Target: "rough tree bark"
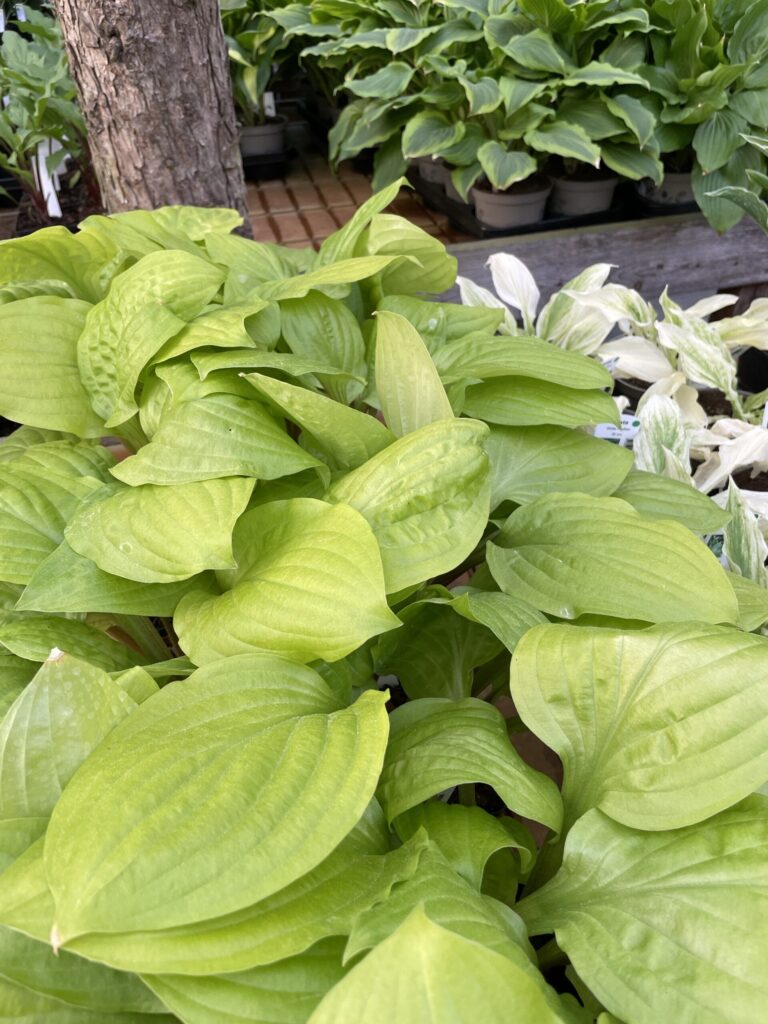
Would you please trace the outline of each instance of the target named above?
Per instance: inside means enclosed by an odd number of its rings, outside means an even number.
[[[217,0],[54,0],[87,125],[92,158],[106,207],[111,212],[173,204],[233,207],[243,214],[248,231],[243,175],[225,44]]]

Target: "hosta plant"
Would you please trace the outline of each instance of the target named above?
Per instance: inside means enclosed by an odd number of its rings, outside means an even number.
[[[634,465],[647,482],[649,472],[690,485],[711,496],[732,515],[724,526],[723,541],[718,543],[731,570],[765,587],[766,583],[764,534],[768,534],[768,505],[763,491],[751,490],[748,479],[740,489],[731,477],[738,473],[754,476],[768,471],[768,433],[763,412],[768,393],[745,395],[738,391],[736,353],[749,346],[764,350],[768,345],[767,300],[757,298],[745,313],[710,322],[707,317],[728,308],[738,297],[724,294],[704,298],[685,310],[665,290],[656,307],[631,288],[606,282],[612,268],[606,264],[590,266],[549,299],[540,311],[540,290],[525,263],[509,254],[496,254],[489,259],[494,292],[459,277],[459,292],[466,305],[501,309],[504,319],[499,329],[513,336],[528,332],[559,347],[598,357],[618,381],[631,383],[634,397],[615,397],[622,411],[632,406],[639,429],[633,443]],[[702,402],[715,396],[715,408],[705,408]]]
[[[699,537],[730,516],[692,488],[632,471],[632,454],[582,430],[617,416],[609,373],[596,361],[526,334],[498,334],[504,311],[431,301],[453,283],[456,263],[436,240],[384,210],[400,183],[372,200],[316,253],[259,244],[231,234],[239,218],[229,211],[175,208],[87,219],[78,235],[53,229],[0,245],[0,413],[24,423],[0,448],[0,857],[0,1005],[10,1018],[80,1024],[154,1021],[409,1024],[752,1022],[768,1014],[765,918],[768,756],[768,640],[753,633],[768,616],[765,590],[722,568]],[[130,454],[117,464],[100,438],[120,437]]]

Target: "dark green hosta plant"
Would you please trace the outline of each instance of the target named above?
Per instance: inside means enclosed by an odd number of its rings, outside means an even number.
[[[755,1021],[768,1012],[764,978],[767,804],[758,791],[768,780],[768,641],[752,633],[768,616],[765,591],[725,572],[687,523],[728,515],[675,481],[657,479],[649,495],[631,472],[632,455],[580,429],[616,417],[608,373],[596,362],[526,334],[498,335],[503,311],[430,301],[454,281],[455,262],[434,239],[384,210],[400,183],[371,201],[315,254],[260,244],[229,234],[239,219],[229,211],[174,208],[88,219],[78,235],[53,229],[0,245],[0,413],[24,423],[0,448],[0,1006],[10,1018],[78,1024],[241,1021],[314,1024],[366,1021],[558,1024]],[[118,464],[99,439],[117,435],[130,453]],[[566,300],[547,310],[549,326],[574,315]],[[537,767],[561,759],[562,785]],[[534,763],[533,743],[551,752]]]

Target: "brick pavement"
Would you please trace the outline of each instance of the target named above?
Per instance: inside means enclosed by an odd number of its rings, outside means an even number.
[[[247,205],[255,239],[294,247],[319,246],[322,241],[349,220],[360,206],[372,193],[370,177],[353,169],[350,163],[342,164],[337,176],[331,171],[326,160],[318,153],[298,155],[290,160],[284,178],[247,183]],[[405,217],[445,243],[464,241],[468,238],[451,228],[446,215],[427,209],[418,195],[409,189],[404,189],[389,209]]]

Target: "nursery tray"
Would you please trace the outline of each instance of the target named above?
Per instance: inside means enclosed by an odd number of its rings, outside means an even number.
[[[512,228],[497,229],[487,227],[480,222],[469,205],[452,199],[445,192],[442,185],[427,181],[414,169],[409,171],[408,177],[416,190],[424,199],[429,207],[447,215],[453,227],[465,233],[481,239],[504,237],[619,222],[627,220],[694,212],[698,209],[696,203],[689,203],[658,207],[642,203],[629,182],[617,186],[613,204],[608,210],[579,216],[547,215],[543,220]]]

